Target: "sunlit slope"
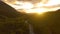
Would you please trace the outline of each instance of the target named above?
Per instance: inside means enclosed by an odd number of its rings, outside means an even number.
[[[5,3],[1,1],[0,2],[0,17],[2,15],[8,17],[17,17],[21,14],[18,12],[13,8]]]

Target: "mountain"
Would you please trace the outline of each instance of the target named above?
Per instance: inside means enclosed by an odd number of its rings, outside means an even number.
[[[60,34],[60,9],[56,11],[47,12],[43,14],[39,15],[33,14],[29,14],[27,19],[32,26],[33,26],[34,34]]]
[[[1,1],[0,2],[0,34],[28,34],[29,31],[27,30],[29,30],[27,25],[29,25],[25,23],[24,18],[24,14],[17,11],[13,8],[7,4]]]
[[[40,15],[32,14],[28,14],[28,18],[26,19],[30,22],[27,23],[29,23],[33,26],[34,34],[60,34],[60,9],[56,11],[45,12],[47,13],[45,13]]]
[[[12,18],[17,17],[23,15],[17,11],[13,8],[7,4],[1,1],[0,2],[0,16],[3,16]]]

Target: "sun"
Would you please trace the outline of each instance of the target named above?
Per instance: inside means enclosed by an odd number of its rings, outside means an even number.
[[[26,13],[33,13],[42,14],[47,11],[45,8],[35,8],[33,9],[25,10]]]

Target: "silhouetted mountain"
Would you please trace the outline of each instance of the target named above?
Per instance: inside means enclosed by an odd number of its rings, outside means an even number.
[[[60,12],[60,8],[59,10],[56,11],[59,12]]]
[[[17,17],[23,15],[17,11],[13,8],[5,3],[1,1],[0,2],[0,17],[2,15],[8,17]]]
[[[21,13],[20,13],[10,6],[5,3],[1,1],[0,2],[0,34],[28,34],[29,33],[28,28],[27,24],[28,26],[28,24],[25,23],[24,19],[24,15]],[[25,15],[25,17],[26,17],[26,16]],[[8,17],[8,18],[7,19],[7,17]]]
[[[60,34],[60,9],[56,11],[47,12],[43,14],[39,15],[33,14],[34,15],[30,14],[28,15],[29,17],[28,22],[29,20],[29,24],[30,23],[33,25],[34,31],[35,34]]]

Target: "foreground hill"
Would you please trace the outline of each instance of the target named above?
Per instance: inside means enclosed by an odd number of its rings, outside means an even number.
[[[1,1],[0,2],[0,34],[28,34],[28,27],[26,23],[25,25],[25,22],[23,18],[23,14],[21,13],[20,13],[10,6],[5,3]]]

